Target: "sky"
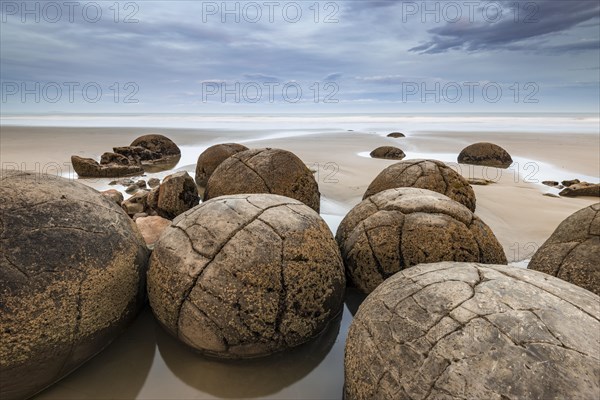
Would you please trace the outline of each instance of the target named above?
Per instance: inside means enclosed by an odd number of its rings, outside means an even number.
[[[390,113],[486,112],[600,112],[600,1],[548,0],[525,1],[267,1],[9,1],[1,0],[0,49],[1,114],[20,113],[333,113],[353,112]]]

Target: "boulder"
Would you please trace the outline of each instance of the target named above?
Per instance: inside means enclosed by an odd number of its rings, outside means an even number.
[[[128,194],[132,194],[140,190],[140,187],[136,184],[135,184],[126,188],[125,191]]]
[[[400,149],[396,147],[390,146],[381,146],[372,151],[369,155],[373,158],[378,158],[396,160],[402,160],[406,156],[404,152]]]
[[[299,200],[318,212],[320,207],[320,195],[317,183],[312,173],[297,156],[286,150],[266,148],[249,150],[237,153],[223,161],[212,174],[208,182],[204,196],[205,200],[224,195],[236,194],[269,193],[285,196]]]
[[[564,180],[560,183],[565,187],[568,187],[572,185],[581,183],[579,179],[574,179],[570,180]]]
[[[114,153],[121,155],[129,160],[133,163],[138,164],[149,161],[155,159],[161,158],[161,154],[153,152],[143,147],[139,146],[121,146],[119,147],[113,147]]]
[[[464,205],[472,211],[475,211],[476,201],[474,191],[465,178],[464,178],[441,161],[433,160],[423,160],[415,159],[413,160],[404,160],[391,165],[383,170],[372,182],[367,189],[363,197],[363,200],[375,194],[388,189],[402,187],[412,187],[432,190],[445,195],[458,202]]]
[[[392,132],[387,135],[387,137],[396,138],[406,137],[405,136],[403,133],[399,132]]]
[[[143,170],[141,166],[135,165],[107,164],[102,165],[90,158],[85,158],[74,155],[71,158],[71,162],[75,171],[79,177],[85,178],[90,177],[100,178],[109,177],[115,177],[135,175],[139,175],[143,174]]]
[[[124,199],[123,194],[117,190],[115,189],[111,189],[101,192],[102,194],[110,199],[118,205],[120,206]]]
[[[561,184],[557,181],[542,181],[542,185],[543,184],[547,186],[553,187],[557,187]]]
[[[544,244],[536,251],[527,268],[540,271],[567,281],[584,288],[600,296],[600,203],[596,203],[574,213],[562,222]]]
[[[150,188],[155,188],[159,186],[160,184],[160,180],[156,178],[150,178],[147,183]]]
[[[148,196],[149,192],[144,190],[139,190],[134,194],[126,200],[122,202],[121,206],[126,213],[131,217],[138,213],[149,212],[148,201]]]
[[[159,187],[152,190],[148,198],[148,206],[153,209],[161,216],[168,219],[172,219],[199,204],[198,190],[194,181],[187,172],[181,171],[165,177],[162,183]]]
[[[113,200],[82,184],[54,176],[3,171],[0,186],[0,305],[0,399],[28,398],[67,375],[110,343],[135,317],[145,302],[145,277],[148,251],[136,226]]]
[[[458,163],[467,164],[478,165],[501,168],[508,168],[513,162],[511,157],[506,150],[496,144],[484,142],[479,142],[466,147],[460,152],[457,159]]]
[[[128,165],[135,165],[135,163],[131,163],[129,159],[123,155],[111,152],[107,152],[103,154],[102,153],[100,164],[103,165],[109,164]]]
[[[147,184],[145,180],[139,180],[135,183],[139,188],[144,189],[147,187]]]
[[[489,227],[466,207],[441,194],[429,190],[412,188],[399,188],[384,191],[376,194],[361,202],[349,212],[339,225],[336,236],[350,281],[360,290],[365,293],[370,293],[385,280],[400,270],[422,263],[432,263],[442,261],[457,261],[478,262],[490,264],[506,264],[507,260],[502,247]]]
[[[299,345],[318,335],[340,311],[343,303],[345,280],[342,261],[328,226],[318,214],[298,200],[270,194],[245,194],[219,197],[208,201],[176,218],[156,242],[148,272],[148,289],[150,304],[156,317],[169,332],[183,342],[202,353],[219,358],[247,358],[264,356]]]
[[[593,184],[586,182],[579,183],[575,183],[570,185],[559,192],[560,196],[570,197],[587,196],[596,197],[600,197],[600,184]]]
[[[197,162],[195,176],[195,180],[198,186],[202,187],[206,187],[208,180],[214,171],[224,160],[237,153],[248,150],[248,147],[235,143],[225,143],[211,146],[200,155]]]
[[[170,139],[162,135],[158,134],[150,134],[148,135],[144,135],[139,137],[132,142],[129,146],[138,146],[148,150],[163,157],[168,156],[178,156],[182,154],[178,146]]]
[[[346,342],[344,366],[346,400],[367,399],[524,399],[595,399],[600,392],[600,297],[571,284],[539,272],[513,267],[465,263],[445,262],[416,266],[399,272],[371,293],[363,303],[351,324]]]
[[[167,219],[163,218],[159,216],[149,216],[145,215],[134,219],[145,241],[148,246],[154,245],[162,233],[167,227],[171,225],[171,221]]]

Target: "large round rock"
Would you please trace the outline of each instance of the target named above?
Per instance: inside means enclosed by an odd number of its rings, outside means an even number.
[[[478,165],[502,168],[507,168],[511,165],[513,161],[509,153],[504,149],[496,144],[484,142],[480,142],[468,146],[460,152],[457,158],[458,163]]]
[[[136,315],[145,300],[145,271],[148,255],[144,242],[134,223],[116,203],[89,187],[60,178],[34,174],[3,171],[0,183],[0,364],[0,399],[27,398],[63,377],[110,343]]]
[[[206,187],[208,180],[214,171],[224,160],[237,153],[248,150],[247,146],[235,143],[226,143],[222,144],[217,144],[208,148],[198,157],[195,175],[195,181],[198,186],[202,187]]]
[[[167,156],[179,156],[181,152],[178,146],[170,139],[163,135],[157,134],[147,134],[149,135],[144,135],[137,138],[129,145],[132,146],[138,146],[144,148],[160,155],[164,157]]]
[[[208,182],[204,196],[204,200],[224,195],[237,194],[271,193],[292,198],[302,202],[318,212],[320,208],[320,195],[317,182],[308,167],[294,154],[286,150],[266,148],[249,150],[237,153],[222,162],[213,173]]]
[[[421,263],[429,263],[443,261],[468,261],[506,265],[507,261],[503,250],[490,228],[467,208],[443,195],[429,190],[412,188],[387,189],[363,201],[351,210],[339,225],[336,237],[346,266],[347,274],[355,285],[363,292],[369,293],[390,276],[403,269]]]
[[[449,262],[434,264],[424,264],[399,272],[379,287],[363,302],[349,329],[345,354],[345,400],[371,399],[596,399],[600,393],[600,297],[569,283],[536,271],[512,267]]]
[[[413,187],[431,190],[443,194],[456,201],[464,205],[472,211],[475,211],[476,198],[473,190],[468,181],[441,161],[434,160],[430,160],[412,159],[414,160],[406,160],[393,164],[382,171],[372,182],[367,189],[363,197],[363,200],[375,194],[387,189],[403,187]]]
[[[167,228],[155,245],[148,273],[148,288],[150,303],[157,318],[169,332],[185,343],[205,354],[223,358],[246,358],[263,356],[298,345],[319,334],[341,309],[345,284],[343,264],[333,237],[328,227],[318,214],[297,200],[275,195],[258,194],[225,196],[210,200],[178,217],[172,226]]]
[[[600,203],[597,203],[576,212],[564,220],[557,228],[550,237],[537,251],[532,258],[528,268],[544,272],[584,288],[600,296]]]

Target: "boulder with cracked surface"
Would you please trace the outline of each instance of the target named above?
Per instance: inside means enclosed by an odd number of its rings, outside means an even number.
[[[145,276],[148,251],[135,224],[113,200],[85,185],[54,176],[3,171],[0,183],[0,330],[0,399],[20,399],[29,397],[62,378],[107,346],[134,318],[145,301]]]
[[[308,167],[293,153],[285,150],[268,148],[243,151],[235,154],[223,161],[215,170],[209,179],[204,194],[204,201],[223,195],[257,193],[270,193],[289,197],[301,201],[319,213],[320,205],[320,194],[317,182]]]
[[[429,263],[443,261],[469,261],[496,264],[506,264],[507,260],[502,247],[489,227],[466,207],[439,193],[424,189],[408,188],[397,188],[380,192],[364,200],[351,210],[339,225],[336,237],[346,267],[347,275],[355,286],[364,293],[369,293],[386,279],[398,271],[420,263]]]
[[[433,264],[422,264],[399,272],[380,286],[363,302],[350,327],[345,350],[345,400],[380,399],[592,399],[600,396],[600,297],[572,284],[536,271],[507,266],[470,263],[445,262]]]
[[[150,304],[157,319],[173,335],[197,351],[219,358],[248,358],[264,356],[299,345],[318,335],[341,310],[345,285],[343,264],[333,237],[327,225],[318,214],[298,200],[270,194],[224,196],[210,200],[176,218],[155,244],[148,273],[148,289]]]
[[[557,277],[582,287],[600,296],[600,203],[596,203],[574,213],[563,221],[548,239],[536,252],[529,263],[528,268],[540,271]]]

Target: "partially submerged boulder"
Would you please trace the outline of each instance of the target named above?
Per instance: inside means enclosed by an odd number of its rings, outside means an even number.
[[[600,203],[596,203],[574,213],[562,222],[544,244],[536,251],[529,264],[528,268],[540,271],[580,286],[600,296]]]
[[[363,200],[375,194],[388,189],[403,187],[413,187],[431,190],[443,194],[464,205],[472,211],[475,211],[476,198],[473,190],[465,178],[464,178],[441,161],[431,160],[414,159],[412,160],[404,160],[391,165],[383,170],[371,183],[363,196]]]
[[[502,247],[489,227],[468,209],[464,206],[439,193],[424,189],[408,188],[399,188],[384,191],[376,194],[361,202],[349,212],[339,225],[336,236],[346,268],[347,274],[353,284],[364,293],[369,293],[389,277],[399,271],[421,263],[430,263],[442,261],[468,261],[492,264],[506,264],[507,260]]]
[[[155,244],[148,275],[148,289],[150,304],[156,317],[169,332],[192,348],[209,355],[222,358],[246,358],[263,356],[299,345],[318,335],[339,312],[343,302],[345,282],[343,264],[333,237],[327,225],[316,212],[297,200],[270,194],[224,196],[210,200],[178,217]]]
[[[74,155],[71,158],[71,162],[75,171],[79,177],[86,178],[95,178],[116,177],[137,175],[141,175],[144,171],[142,167],[138,165],[126,165],[113,163],[109,164],[100,164],[96,161],[90,158],[85,158]]]
[[[578,183],[574,183],[560,191],[559,194],[560,196],[571,197],[587,196],[594,197],[600,197],[600,184],[594,184],[586,182],[582,182]]]
[[[509,153],[504,149],[496,144],[484,142],[480,142],[468,146],[460,152],[457,159],[458,163],[467,164],[478,165],[501,168],[507,168],[511,165],[513,161]]]
[[[390,146],[382,146],[373,150],[369,155],[373,158],[377,158],[395,160],[401,160],[406,157],[405,153],[400,149],[396,147]]]
[[[392,132],[388,134],[387,137],[396,138],[406,137],[405,136],[403,133],[399,132]]]
[[[145,277],[148,252],[141,236],[135,225],[113,200],[82,184],[53,176],[3,171],[0,186],[0,213],[2,217],[0,236],[0,373],[0,399],[28,398],[71,372],[110,343],[135,317],[145,302]]]
[[[223,161],[212,174],[208,182],[204,196],[204,200],[224,195],[236,194],[269,193],[285,196],[299,200],[318,212],[320,207],[320,194],[318,186],[313,174],[301,160],[294,154],[286,150],[266,148],[249,150],[237,153]]]
[[[571,284],[539,272],[514,267],[448,262],[433,264],[423,264],[401,271],[382,284],[363,302],[350,327],[345,348],[345,399],[448,399],[594,399],[600,394],[600,297]]]

